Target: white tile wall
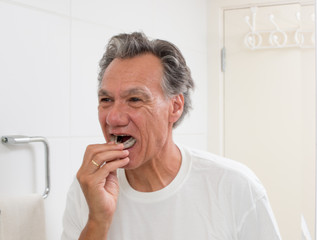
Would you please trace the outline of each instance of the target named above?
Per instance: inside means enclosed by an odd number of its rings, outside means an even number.
[[[192,95],[192,109],[178,128],[174,129],[176,133],[195,134],[200,133],[198,134],[206,133],[207,121],[206,115],[207,109],[207,104],[206,106],[207,98],[207,93],[206,89],[207,83],[207,77],[206,72],[207,66],[206,59],[207,57],[205,53],[195,52],[194,51],[185,49],[183,53],[188,65],[191,69],[192,77],[195,82],[195,89]]]
[[[41,161],[35,157],[34,154],[43,151],[40,147],[36,148],[36,146],[32,145],[27,145],[9,146],[0,144],[0,148],[0,193],[3,194],[4,193],[16,195],[22,193],[20,194],[25,194],[37,191],[35,184],[37,177],[35,174],[35,164]]]
[[[100,136],[101,137],[86,137],[76,138],[72,139],[70,147],[70,151],[71,155],[70,158],[71,166],[71,170],[70,175],[71,175],[73,179],[76,175],[77,171],[81,165],[85,151],[88,145],[93,144],[100,144],[105,142],[104,138]]]
[[[51,159],[50,167],[51,179],[51,191],[47,199],[45,199],[46,221],[47,240],[59,239],[62,231],[62,218],[65,206],[66,200],[66,195],[70,184],[73,179],[73,175],[71,173],[72,167],[70,159],[71,154],[70,150],[71,140],[67,138],[49,138],[50,147],[51,153],[50,155]],[[44,173],[39,168],[38,172]],[[42,180],[44,178],[38,178]]]
[[[165,39],[174,43],[182,50],[187,49],[192,49],[197,52],[206,53],[207,22],[206,17],[207,9],[205,0],[175,0],[171,1],[167,0],[162,0],[160,1],[153,1],[153,6],[155,10],[152,16],[153,21],[153,25],[150,25],[147,31],[151,36]],[[152,27],[154,24],[155,28]]]
[[[1,80],[0,97],[1,117],[0,132],[3,134],[10,134],[14,133],[53,136],[68,135],[69,117],[69,75],[70,71],[69,64],[69,20],[58,16],[44,13],[40,11],[0,2],[0,21],[1,37],[0,44],[0,64],[1,68],[0,75]]]
[[[44,0],[9,0],[13,3],[16,3],[23,6],[27,7],[27,6],[44,10],[51,12],[65,15],[69,15],[70,11],[70,4],[71,0],[48,0],[42,1]]]
[[[1,31],[0,46],[0,136],[10,134],[40,135],[48,137],[51,149],[51,193],[45,201],[48,240],[59,239],[62,229],[62,218],[67,190],[75,175],[80,164],[87,144],[104,142],[97,118],[97,80],[98,62],[102,55],[107,40],[113,35],[123,31],[128,32],[142,30],[150,37],[166,39],[176,44],[183,52],[196,82],[196,91],[193,96],[194,109],[182,125],[175,130],[174,139],[179,143],[207,150],[207,111],[206,41],[207,29],[205,0],[168,1],[164,0],[107,1],[101,0],[0,0],[0,27]],[[14,146],[7,146],[0,144],[0,195],[7,194],[37,192],[42,194],[44,181],[43,146],[37,143],[28,145]]]
[[[207,137],[207,133],[198,134],[193,134],[187,133],[189,134],[184,133],[184,134],[179,133],[175,133],[173,137],[174,141],[182,146],[189,146],[189,147],[198,149],[202,150],[206,150],[207,148],[207,140],[206,142]]]
[[[158,14],[153,7],[153,3],[157,1],[137,0],[132,1],[124,0],[113,1],[93,0],[77,0],[72,2],[72,6],[71,11],[73,17],[100,24],[117,29],[124,31],[132,31],[146,29],[153,25],[152,21],[153,15]]]
[[[98,123],[97,108],[98,101],[97,94],[97,86],[98,64],[103,54],[107,42],[112,35],[118,33],[103,26],[74,20],[72,21],[71,42],[71,50],[72,54],[71,65],[71,87],[72,85],[71,94],[71,134],[74,136],[97,136],[101,134],[100,128]]]

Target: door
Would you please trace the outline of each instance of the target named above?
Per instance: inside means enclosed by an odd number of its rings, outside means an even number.
[[[311,15],[314,11],[314,6],[301,6],[297,3],[280,5],[251,8],[229,9],[224,11],[224,44],[225,52],[224,93],[223,100],[224,104],[223,143],[225,156],[244,163],[253,170],[265,186],[283,238],[290,240],[300,239],[301,231],[301,215],[305,220],[312,235],[314,227],[314,196],[315,192],[314,177],[315,164],[314,147],[315,142],[314,115],[315,110],[314,99],[314,46],[311,38],[314,27]]]

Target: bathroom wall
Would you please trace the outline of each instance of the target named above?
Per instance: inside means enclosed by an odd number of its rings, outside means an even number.
[[[154,0],[150,1],[140,0],[131,1],[125,0],[118,1],[84,0],[0,0],[0,112],[0,135],[13,135],[46,136],[50,144],[51,168],[51,193],[45,201],[48,240],[59,239],[62,229],[62,218],[67,190],[81,162],[87,144],[104,142],[97,120],[97,98],[96,94],[98,63],[108,39],[114,34],[141,30],[151,37],[169,40],[179,46],[188,62],[196,83],[196,89],[194,95],[194,108],[191,114],[175,132],[174,139],[180,143],[207,150],[207,0],[170,0]],[[43,147],[39,142],[27,145],[13,146],[0,145],[0,195],[36,193],[42,194],[44,187],[44,156]]]

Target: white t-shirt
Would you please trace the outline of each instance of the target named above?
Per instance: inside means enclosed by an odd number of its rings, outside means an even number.
[[[237,162],[205,152],[184,148],[180,148],[182,155],[182,164],[176,177],[169,185],[159,191],[151,192],[139,192],[130,187],[123,169],[118,170],[120,190],[117,207],[107,240],[221,240],[280,240],[280,234],[264,188],[256,176],[245,166]],[[87,221],[88,215],[88,207],[78,182],[75,180],[70,189],[63,221],[64,228],[62,240],[77,240]]]

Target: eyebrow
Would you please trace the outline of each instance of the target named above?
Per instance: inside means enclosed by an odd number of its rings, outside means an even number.
[[[151,94],[148,90],[141,88],[132,88],[127,90],[122,93],[122,96],[137,95],[141,95],[147,98],[148,100],[151,96]]]
[[[131,95],[141,95],[148,99],[151,98],[151,92],[149,90],[141,88],[132,88],[124,91],[122,91],[124,92],[120,95],[124,97]],[[98,92],[98,96],[109,96],[111,95],[108,91],[104,89],[100,89]]]
[[[100,89],[98,92],[98,96],[109,96],[109,95],[108,91],[104,90],[105,89]]]

